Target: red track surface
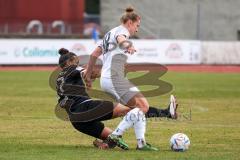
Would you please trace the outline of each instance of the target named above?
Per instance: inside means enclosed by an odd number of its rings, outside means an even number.
[[[169,71],[182,72],[202,72],[219,73],[240,73],[240,65],[230,66],[232,65],[169,65],[165,67],[167,67]],[[55,69],[57,67],[55,66],[0,66],[0,71],[50,71]],[[160,67],[158,65],[138,66],[140,65],[136,66],[136,67],[145,68],[156,70]],[[135,66],[133,66],[131,67],[135,67]]]
[[[240,65],[233,66],[227,65],[185,65],[177,66],[179,65],[175,65],[171,66],[167,66],[168,70],[172,71],[181,72],[203,72],[220,73],[240,73]]]

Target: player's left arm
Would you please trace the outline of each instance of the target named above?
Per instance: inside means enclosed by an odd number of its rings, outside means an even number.
[[[128,40],[127,39],[125,35],[118,35],[116,39],[117,39],[117,43],[120,45],[121,43],[123,49],[124,48],[126,51],[126,53],[133,54],[137,51],[136,50],[134,46],[133,47],[132,42],[130,46],[129,44],[131,43],[124,43]]]

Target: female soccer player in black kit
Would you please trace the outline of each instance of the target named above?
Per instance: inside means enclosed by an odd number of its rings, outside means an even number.
[[[111,137],[112,130],[104,125],[101,121],[108,120],[125,115],[132,109],[119,103],[114,103],[109,101],[101,100],[95,100],[90,98],[86,90],[85,84],[82,77],[85,69],[78,66],[79,62],[79,58],[74,53],[70,52],[66,49],[63,48],[59,50],[60,57],[59,60],[59,65],[62,69],[59,73],[56,82],[56,88],[59,98],[58,102],[58,106],[64,108],[68,114],[70,120],[74,128],[79,131],[90,136],[103,140],[103,141],[96,140],[94,143],[95,146],[102,149],[111,148],[117,146],[123,149],[128,149],[128,145],[122,140],[122,137]],[[173,118],[169,112],[170,108],[164,109],[158,109],[151,106],[149,110],[146,114],[146,117],[164,117]],[[93,73],[91,78],[94,79],[100,75]]]

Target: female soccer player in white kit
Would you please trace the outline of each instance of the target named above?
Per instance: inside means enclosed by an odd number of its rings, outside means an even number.
[[[136,13],[135,13],[133,8],[128,7],[125,14],[121,18],[121,25],[112,29],[105,35],[103,40],[101,44],[94,50],[89,61],[87,69],[85,76],[85,81],[87,82],[87,86],[91,88],[91,81],[90,77],[97,58],[101,55],[103,55],[103,63],[100,81],[101,88],[106,92],[113,96],[117,101],[129,107],[133,108],[123,119],[120,123],[116,129],[109,137],[118,143],[124,143],[121,137],[126,130],[131,127],[134,127],[135,132],[137,141],[137,149],[142,150],[158,150],[158,149],[145,142],[146,119],[145,116],[149,109],[149,105],[147,100],[141,93],[137,87],[135,86],[125,78],[125,74],[124,72],[127,59],[127,54],[134,54],[136,51],[133,45],[128,41],[129,37],[133,35],[137,32],[140,25],[140,16]],[[174,96],[171,96],[170,100],[170,111],[172,118],[176,116],[176,104]]]

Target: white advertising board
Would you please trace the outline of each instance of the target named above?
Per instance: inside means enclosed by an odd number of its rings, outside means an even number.
[[[59,56],[58,53],[58,49],[63,47],[68,49],[72,51],[78,55],[89,55],[94,49],[97,45],[95,44],[93,40],[73,39],[74,40],[64,39],[0,39],[0,66],[5,64],[9,65],[28,64],[57,64]],[[182,41],[160,40],[133,40],[133,43],[137,51],[134,55],[129,56],[128,63],[146,63],[169,64],[201,64],[201,43],[198,41]]]
[[[147,63],[168,64],[200,64],[201,62],[201,42],[199,41],[184,41],[162,40],[134,40],[133,43],[138,52],[135,54],[131,56],[129,56],[128,61],[130,63],[139,63],[143,62]]]

